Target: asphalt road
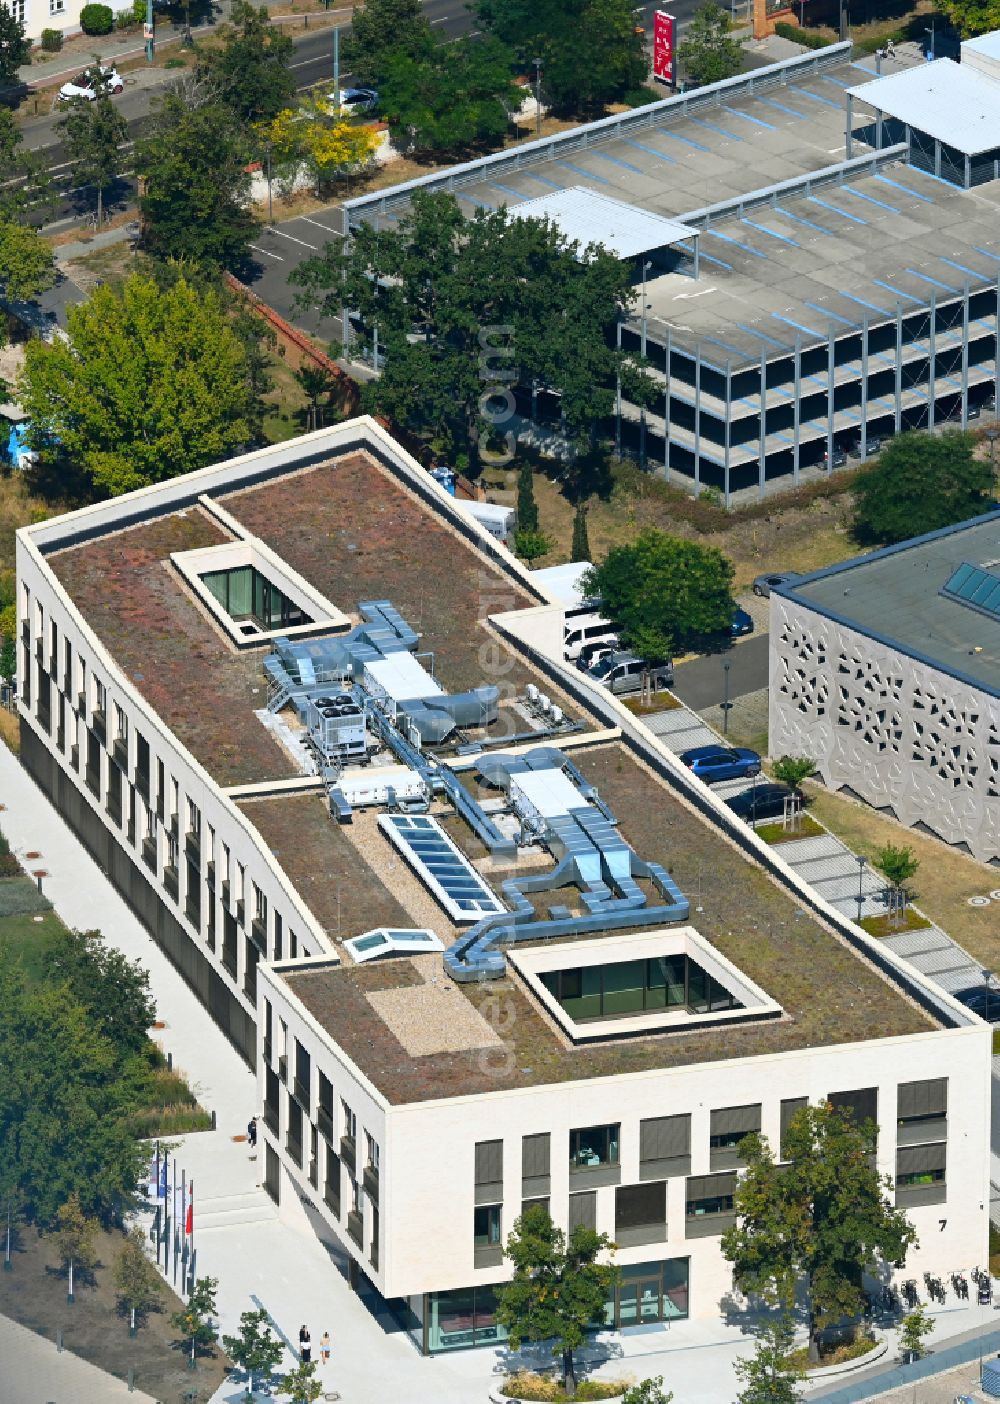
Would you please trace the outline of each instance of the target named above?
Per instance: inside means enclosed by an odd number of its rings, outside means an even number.
[[[672,689],[680,699],[696,712],[722,702],[724,695],[724,663],[729,662],[729,695],[731,699],[766,688],[768,684],[768,633],[762,632],[735,644],[722,653],[702,656],[676,667]]]

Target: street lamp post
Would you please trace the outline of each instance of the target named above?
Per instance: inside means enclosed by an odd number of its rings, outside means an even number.
[[[729,698],[729,675],[731,664],[729,660],[723,662],[724,680],[724,696],[722,704],[723,718],[723,734],[728,735],[728,717],[732,704]]]
[[[537,57],[533,60],[535,72],[535,87],[534,92],[536,104],[536,136],[540,136],[541,122],[540,89],[540,77],[542,65],[542,60]]]
[[[999,436],[1000,438],[1000,430],[994,427],[987,430],[985,436],[989,444],[991,468],[995,475],[996,467],[996,443]]]
[[[272,147],[270,141],[266,146],[266,170],[268,201],[268,224],[274,225],[273,214],[272,187]]]
[[[153,0],[146,0],[146,16],[144,28],[145,48],[145,55],[147,63],[153,63],[155,50]]]
[[[857,900],[858,904],[858,924],[860,924],[862,917],[864,894],[863,886],[864,874],[868,861],[866,856],[862,855],[858,855],[857,860],[859,867],[859,884]]]
[[[923,32],[930,35],[930,46],[927,53],[927,61],[933,61],[935,54],[935,21],[932,17],[931,23],[929,28],[925,28]]]
[[[642,266],[642,303],[641,326],[641,354],[645,358],[647,345],[647,314],[649,306],[646,295],[647,281],[647,274],[653,265],[651,260],[644,260]],[[640,405],[640,466],[644,469],[646,465],[646,412],[645,405]]]
[[[333,33],[333,65],[334,99],[337,110],[336,116],[340,116],[341,105],[340,82],[340,60],[339,27],[335,27]]]

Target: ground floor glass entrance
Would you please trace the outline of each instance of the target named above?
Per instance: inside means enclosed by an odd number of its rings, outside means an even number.
[[[620,1329],[663,1321],[686,1318],[689,1313],[689,1259],[681,1258],[621,1266],[621,1282],[608,1299],[605,1309],[605,1324]]]

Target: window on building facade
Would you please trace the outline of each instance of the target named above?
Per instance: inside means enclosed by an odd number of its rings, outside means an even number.
[[[619,1163],[620,1124],[615,1124],[570,1130],[570,1166],[575,1169],[614,1165]]]

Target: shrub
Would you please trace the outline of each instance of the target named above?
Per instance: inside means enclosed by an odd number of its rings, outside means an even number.
[[[40,41],[40,45],[43,51],[55,53],[61,50],[63,46],[64,38],[63,31],[50,28],[46,28],[41,31]]]
[[[831,38],[817,31],[804,28],[786,21],[778,21],[774,28],[776,34],[810,49],[817,49],[828,46],[833,42]]]
[[[114,18],[114,27],[116,31],[127,31],[137,27],[138,22],[134,13],[134,9],[130,7],[116,12]]]
[[[112,30],[114,22],[114,15],[110,6],[95,3],[91,3],[84,6],[80,13],[80,24],[84,33],[90,36],[101,36],[109,34]]]

